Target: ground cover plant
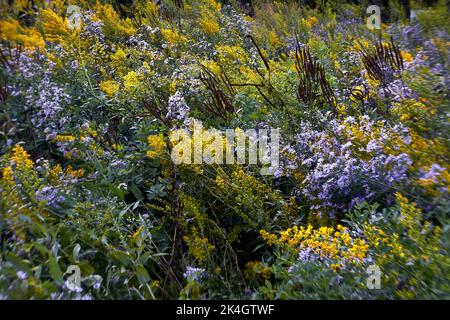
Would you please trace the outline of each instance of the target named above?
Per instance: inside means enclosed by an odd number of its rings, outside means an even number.
[[[449,68],[450,21],[447,1],[296,1],[136,0],[132,1],[82,0],[1,0],[0,13],[0,299],[450,299],[450,261]],[[279,129],[279,152],[275,169],[267,173],[261,161],[219,162],[230,142],[210,130],[230,131],[250,146],[249,131]],[[380,8],[380,28],[370,28],[372,16],[365,10],[373,3]],[[205,156],[199,161],[187,162],[197,149]],[[82,277],[74,286],[73,271]],[[257,159],[269,157],[265,148]]]

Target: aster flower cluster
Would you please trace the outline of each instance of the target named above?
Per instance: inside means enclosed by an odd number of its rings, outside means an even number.
[[[44,187],[36,192],[36,197],[37,201],[44,201],[48,206],[53,207],[57,209],[60,208],[60,204],[66,199],[61,195],[60,196],[60,192],[57,188],[49,186],[44,186]]]
[[[63,115],[64,113],[64,107],[70,103],[70,96],[63,91],[65,90],[51,80],[48,76],[45,76],[38,85],[36,89],[36,97],[31,91],[26,98],[27,104],[33,111],[34,116],[32,122],[38,128],[42,129],[48,140],[54,137],[56,133],[62,130],[68,120],[68,117]]]
[[[8,61],[6,70],[16,81],[8,85],[8,89],[12,96],[24,95],[24,100],[26,111],[31,113],[32,117],[31,121],[35,127],[47,140],[51,140],[57,133],[63,130],[68,118],[63,109],[71,102],[70,96],[65,92],[64,88],[55,82],[52,78],[54,63],[50,61],[43,55],[36,52],[18,51],[16,48],[11,55],[17,55],[17,59],[12,59]]]
[[[104,35],[102,29],[104,25],[102,21],[98,20],[94,20],[91,12],[87,11],[86,11],[81,14],[81,16],[83,24],[82,36],[87,38],[96,39],[101,43],[104,43]]]
[[[199,268],[190,266],[189,265],[186,269],[185,273],[183,275],[184,278],[190,281],[198,281],[202,280],[205,275],[205,271],[207,271],[203,268]]]
[[[190,110],[190,109],[185,100],[181,92],[177,90],[177,92],[169,97],[168,104],[168,111],[166,117],[166,119],[170,121],[172,120],[179,121],[183,122],[187,117]]]
[[[383,148],[392,133],[402,133],[402,128],[390,128],[380,134],[378,138],[373,138],[361,144],[351,139],[351,130],[347,129],[351,124],[361,128],[366,135],[370,135],[374,128],[374,122],[365,118],[359,121],[349,117],[342,124],[334,120],[330,122],[326,130],[318,130],[308,123],[304,123],[300,126],[303,130],[297,134],[295,144],[285,149],[289,155],[283,160],[286,171],[305,170],[304,178],[298,181],[297,195],[304,196],[313,203],[312,208],[320,214],[324,213],[323,210],[333,216],[337,210],[349,210],[357,203],[374,199],[377,195],[388,192],[394,185],[407,179],[406,171],[412,162],[406,153],[390,154],[386,153]],[[409,136],[405,135],[403,139],[407,141]]]
[[[408,99],[417,98],[418,95],[411,89],[400,79],[395,79],[397,80],[392,81],[384,88],[379,88],[378,95],[382,98],[388,101],[397,102],[401,101],[403,99]]]

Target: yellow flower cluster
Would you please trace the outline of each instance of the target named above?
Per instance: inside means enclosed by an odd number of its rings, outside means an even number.
[[[417,101],[413,99],[404,99],[400,101],[393,103],[394,108],[391,108],[392,114],[396,115],[401,122],[421,132],[430,130],[428,123],[432,117],[436,115],[436,109],[422,102],[426,101]]]
[[[95,138],[99,135],[97,133],[93,128],[88,128],[77,132],[75,136],[71,134],[61,134],[57,135],[53,140],[53,142],[67,143],[68,145],[72,146],[75,144],[80,142],[86,146],[88,150],[92,152],[101,157],[104,153],[104,151],[94,139],[87,139],[88,136]],[[74,157],[74,156],[78,157],[83,156],[79,153],[74,153],[75,150],[71,150],[64,156],[69,159]],[[78,151],[82,151],[79,148]]]
[[[214,163],[218,164],[230,160],[234,161],[234,157],[233,150],[234,142],[228,143],[227,137],[217,130],[204,130],[196,126],[196,120],[189,125],[189,131],[182,129],[171,130],[169,135],[171,146],[173,147],[172,154],[179,158],[181,163],[191,163],[193,160],[195,164],[202,159],[209,164]],[[238,129],[236,129],[236,135],[238,135]],[[244,141],[245,137],[238,141]]]
[[[429,259],[431,255],[437,254],[439,250],[440,228],[427,221],[423,223],[422,213],[415,203],[410,201],[400,193],[395,193],[396,201],[399,207],[399,222],[403,229],[402,234],[393,233],[388,235],[382,230],[367,223],[363,226],[363,233],[370,247],[377,249],[384,248],[379,254],[375,256],[377,263],[380,265],[394,261],[400,262],[399,259],[409,263],[416,261],[425,261]],[[404,245],[405,241],[409,243],[407,246]]]
[[[279,242],[277,235],[270,233],[265,230],[260,230],[260,234],[264,241],[265,240],[269,246],[272,246],[280,243]]]
[[[347,121],[341,122],[344,127],[343,134],[347,141],[351,141],[355,151],[361,159],[366,159],[372,156],[366,152],[360,152],[365,149],[368,143],[372,140],[384,140],[383,148],[383,152],[390,154],[397,155],[400,153],[404,152],[410,155],[410,153],[400,147],[403,146],[407,147],[403,138],[400,134],[394,131],[386,130],[386,124],[382,121],[375,122],[369,131],[363,127],[368,124],[361,118],[354,123],[352,123]]]
[[[180,198],[182,206],[184,220],[181,224],[187,229],[185,230],[189,229],[190,223],[187,221],[195,220],[195,221],[196,227],[193,228],[194,232],[192,233],[196,233],[197,227],[202,233],[205,229],[205,222],[208,218],[206,214],[202,209],[201,204],[194,198],[184,193],[180,193]],[[186,233],[190,233],[190,231],[186,231]]]
[[[125,60],[126,58],[126,54],[122,49],[118,49],[115,53],[111,55],[111,60],[117,62],[121,62]]]
[[[215,246],[209,243],[208,238],[199,236],[194,228],[191,236],[184,236],[183,239],[186,243],[188,245],[190,254],[196,259],[199,264],[203,264],[209,256],[210,252],[214,250]]]
[[[90,127],[87,128],[87,129],[83,131],[82,139],[83,140],[84,140],[83,137],[87,135],[88,133],[91,137],[95,138],[99,135],[98,134],[96,130]]]
[[[114,73],[118,78],[122,77],[123,79],[124,74],[128,71],[127,68],[127,62],[126,64],[127,57],[127,53],[121,48],[117,48],[115,52],[109,56],[110,62],[110,67],[114,69],[115,73]],[[105,70],[103,68],[102,73],[104,77],[108,77],[112,75],[111,74]],[[117,81],[112,81],[110,80],[114,85]]]
[[[62,17],[58,16],[56,13],[49,9],[41,10],[41,12],[43,19],[43,28],[45,32],[45,36],[48,41],[60,43],[64,42],[65,38],[67,35],[67,24]]]
[[[106,29],[110,32],[116,33],[120,35],[131,36],[136,31],[130,18],[121,19],[119,15],[110,4],[102,4],[97,2],[95,9],[97,17],[104,23]]]
[[[431,139],[427,139],[423,137],[413,130],[410,130],[409,132],[411,140],[410,144],[406,144],[400,140],[397,142],[397,146],[399,146],[399,152],[403,152],[408,154],[414,162],[414,167],[410,168],[415,171],[417,171],[425,167],[429,167],[433,164],[439,164],[442,166],[446,166],[446,163],[441,160],[447,155],[447,150],[443,142],[440,138]]]
[[[218,23],[214,20],[213,20],[209,17],[205,17],[201,19],[200,18],[199,25],[200,29],[204,32],[209,35],[212,35],[217,33],[220,31],[220,27]]]
[[[226,183],[224,179],[221,177],[223,176],[217,175],[215,181],[216,185],[221,188],[225,187]]]
[[[413,61],[413,57],[412,56],[409,52],[403,51],[401,51],[401,55],[404,61],[410,63]]]
[[[382,121],[378,121],[372,128],[369,133],[364,127],[366,123],[363,121],[357,121],[353,123],[345,120],[342,124],[345,128],[343,132],[345,137],[358,147],[364,147],[373,139],[379,140],[381,132],[384,126]],[[361,118],[358,120],[362,120]]]
[[[217,1],[213,0],[202,0],[201,2],[203,3],[201,7],[202,10],[209,10],[215,12],[213,13],[218,13],[221,8],[221,3]]]
[[[219,54],[219,63],[223,65],[224,65],[231,62],[232,63],[238,62],[243,63],[244,63],[249,60],[248,59],[247,52],[246,54],[245,49],[239,46],[219,45],[215,47],[217,48],[216,49]]]
[[[209,0],[199,7],[200,15],[199,26],[202,31],[209,35],[213,35],[219,33],[220,27],[217,21],[216,16],[221,7],[220,3],[216,2],[213,0]]]
[[[184,44],[187,42],[187,38],[175,30],[169,29],[162,29],[161,32],[164,39],[168,44],[171,47]]]
[[[2,180],[6,182],[14,181],[13,180],[13,172],[12,168],[8,166],[8,167],[3,168],[2,173]]]
[[[262,194],[273,194],[273,190],[268,186],[257,179],[253,176],[244,172],[242,168],[239,167],[231,173],[231,182],[249,190]]]
[[[13,147],[11,159],[17,167],[21,169],[22,170],[26,169],[30,170],[33,169],[34,164],[26,150],[24,150],[21,145],[16,145]]]
[[[139,81],[137,73],[134,71],[130,71],[123,77],[125,90],[126,89],[128,89],[128,90],[136,88],[139,84]]]
[[[375,248],[379,248],[380,246],[387,245],[389,238],[384,231],[377,227],[373,226],[368,223],[367,222],[364,226],[363,231],[365,238],[371,247]]]
[[[421,209],[417,208],[416,203],[410,203],[408,199],[401,194],[397,192],[395,195],[400,208],[400,223],[404,226],[408,233],[408,236],[412,239],[421,239],[421,233],[427,230],[423,230],[421,222],[422,218],[422,213]]]
[[[83,177],[84,173],[84,169],[81,168],[79,169],[74,170],[72,166],[70,164],[66,169],[66,174],[74,177],[79,178]]]
[[[70,134],[66,134],[60,135],[59,134],[54,138],[54,142],[71,142],[75,140],[75,138],[74,136]]]
[[[39,32],[35,30],[22,27],[17,20],[10,19],[11,20],[0,21],[0,38],[1,40],[10,42],[14,44],[20,44],[27,48],[35,48],[44,49],[44,40]]]
[[[56,164],[56,165],[52,167],[49,171],[48,176],[49,181],[53,183],[56,183],[63,172],[62,168],[60,164]]]
[[[277,48],[284,44],[283,43],[278,36],[276,31],[275,30],[271,30],[269,33],[269,42],[272,47]]]
[[[321,227],[315,230],[310,224],[308,227],[300,226],[302,227],[295,226],[283,231],[277,236],[264,230],[259,231],[261,236],[269,245],[277,245],[289,249],[310,249],[315,255],[335,261],[356,262],[358,263],[367,257],[369,246],[364,239],[352,237],[346,227],[338,225],[336,229],[332,227]]]
[[[150,158],[155,158],[163,154],[163,153],[166,148],[166,143],[162,134],[159,135],[151,135],[147,137],[148,144],[151,149],[147,151],[147,156]]]
[[[318,23],[318,19],[314,16],[309,16],[306,20],[307,23],[309,27],[312,27]]]
[[[101,81],[100,83],[100,87],[101,89],[107,96],[112,97],[116,95],[119,89],[119,84],[112,80],[107,80],[105,81]]]

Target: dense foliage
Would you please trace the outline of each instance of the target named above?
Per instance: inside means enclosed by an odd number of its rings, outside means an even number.
[[[446,1],[439,1],[432,7],[410,0],[414,15],[407,17],[396,0],[384,8],[381,30],[371,30],[365,25],[367,2],[348,4],[322,0],[312,8],[294,1],[275,2],[253,1],[253,6],[244,10],[234,1],[129,1],[125,6],[112,1],[73,0],[0,1],[0,222],[0,299],[206,299],[229,298],[292,299],[424,299],[450,298],[449,215],[450,170],[449,161],[449,69],[450,19]],[[184,128],[189,132],[200,120],[204,128],[233,129],[238,135],[251,128],[280,128],[280,167],[271,175],[261,175],[259,164],[174,164],[170,157],[175,143],[169,139],[169,129]],[[80,266],[82,287],[68,286],[66,270],[72,265]],[[68,4],[81,8],[80,27],[69,26]],[[380,289],[369,288],[366,282],[374,265],[381,271]],[[207,149],[213,140],[204,136],[201,148]]]

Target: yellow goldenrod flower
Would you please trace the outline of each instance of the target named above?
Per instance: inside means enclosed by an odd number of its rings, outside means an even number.
[[[164,139],[163,135],[151,135],[149,136],[148,137],[148,144],[151,149],[152,150],[147,151],[147,156],[150,158],[155,158],[161,155],[164,151],[166,147],[166,143]]]
[[[214,61],[210,60],[206,60],[202,62],[203,66],[207,68],[208,70],[217,75],[219,74],[221,70],[219,65]]]
[[[9,166],[4,168],[3,167],[2,174],[2,180],[5,181],[13,181],[13,171],[11,167]]]
[[[75,137],[73,135],[69,134],[65,134],[63,135],[58,135],[54,138],[54,142],[71,142],[75,140]]]
[[[112,80],[108,80],[106,81],[101,81],[100,83],[100,87],[103,92],[110,97],[115,96],[117,93],[119,88],[119,84]]]
[[[283,43],[278,36],[276,31],[275,30],[271,30],[269,33],[269,41],[270,45],[274,47],[275,48],[280,47]]]
[[[352,238],[348,230],[344,227],[338,225],[337,230],[331,227],[322,227],[315,229],[310,225],[306,228],[302,226],[300,228],[296,226],[292,227],[280,232],[278,238],[275,234],[271,234],[264,230],[259,231],[261,236],[269,245],[276,245],[286,249],[307,249],[323,258],[341,261],[343,259],[347,262],[352,262],[361,263],[367,255],[370,246],[363,240],[358,238]],[[337,271],[343,266],[337,263],[334,267]]]
[[[136,72],[134,71],[129,71],[128,74],[123,77],[124,82],[124,86],[126,89],[130,89],[135,88],[138,86],[139,82],[139,80]]]
[[[183,239],[189,247],[189,251],[198,262],[200,264],[204,263],[208,257],[211,251],[215,249],[214,245],[210,244],[208,238],[199,236],[195,230],[193,230],[194,235],[190,236],[184,236]]]
[[[15,145],[12,150],[13,152],[11,158],[11,159],[15,164],[18,168],[31,170],[33,168],[33,164],[34,164],[26,150],[25,150],[19,145]]]
[[[40,33],[34,29],[30,29],[22,27],[17,20],[10,19],[8,20],[0,21],[0,39],[6,41],[11,42],[15,44],[20,44],[27,48],[35,48],[44,49],[44,40]]]
[[[309,16],[306,20],[309,27],[312,27],[318,23],[318,19],[314,16]]]
[[[175,30],[169,29],[162,29],[161,32],[165,41],[172,47],[173,46],[186,43],[187,42],[187,38],[179,33]]]
[[[48,9],[44,9],[41,13],[43,18],[43,28],[45,32],[45,36],[46,40],[59,43],[64,42],[65,38],[67,35],[67,24],[62,17],[58,16],[54,11]]]
[[[260,230],[260,234],[264,241],[265,240],[269,246],[276,244],[278,239],[277,239],[276,235],[268,233],[268,232],[264,230]]]
[[[203,4],[204,3],[201,8],[201,10],[210,11],[215,12],[213,13],[218,13],[221,8],[221,3],[217,1],[213,0],[202,0]]]
[[[202,31],[209,35],[211,35],[219,33],[220,29],[220,27],[218,23],[210,17],[203,17],[199,22],[199,26]]]
[[[339,271],[341,267],[339,263],[338,265],[337,263],[335,264],[331,264],[331,266],[330,266],[333,271],[337,272]]]
[[[215,181],[215,182],[217,186],[222,188],[223,187],[225,186],[225,180],[219,175],[217,175]]]
[[[59,180],[58,179],[62,173],[63,172],[62,168],[60,164],[56,164],[56,165],[52,167],[49,171],[49,175],[48,176],[49,180],[55,183]]]
[[[81,169],[74,170],[72,166],[70,164],[66,169],[66,174],[74,177],[79,178],[83,177],[84,173],[84,169],[80,168]]]
[[[405,61],[409,63],[411,63],[413,61],[413,57],[412,56],[409,52],[403,51],[401,51],[401,55],[404,61]]]
[[[111,59],[114,61],[122,61],[126,59],[126,54],[122,49],[118,49],[112,56],[111,54]]]

